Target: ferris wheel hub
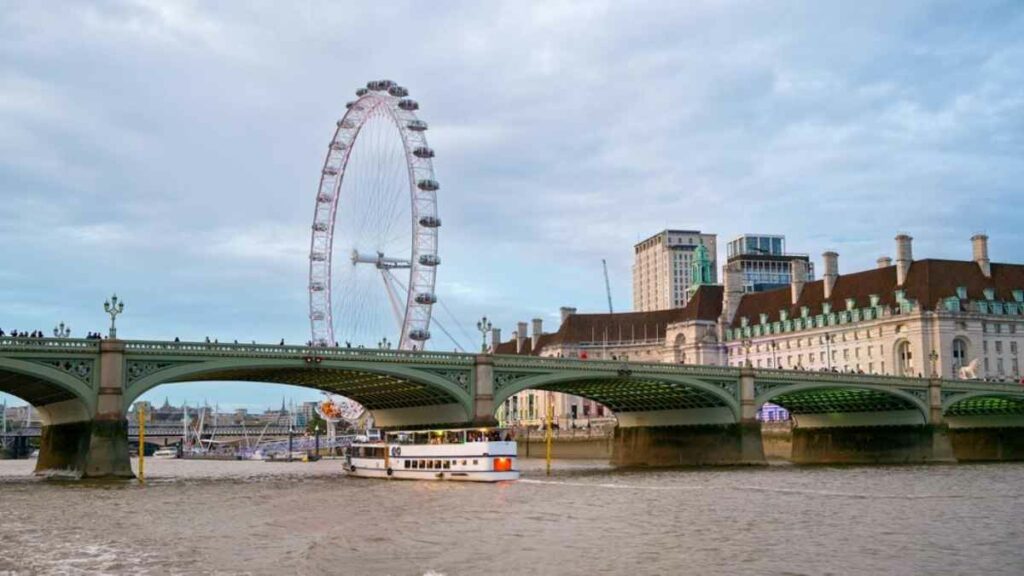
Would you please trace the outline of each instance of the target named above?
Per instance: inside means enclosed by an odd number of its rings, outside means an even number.
[[[351,260],[353,265],[362,264],[372,264],[379,269],[398,269],[411,268],[411,261],[406,259],[387,257],[384,253],[379,251],[374,254],[361,253],[356,249],[352,249]]]

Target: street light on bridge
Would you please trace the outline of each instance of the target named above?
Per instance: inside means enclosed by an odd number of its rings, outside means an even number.
[[[124,303],[119,301],[116,292],[112,297],[112,298],[104,303],[104,311],[111,316],[111,324],[108,337],[111,339],[116,339],[116,326],[115,322],[116,316],[122,313],[124,309]]]
[[[488,320],[486,316],[483,316],[480,321],[477,322],[477,329],[481,332],[482,338],[481,353],[487,353],[487,345],[486,341],[487,335],[492,329],[492,323]]]
[[[54,327],[53,332],[54,337],[58,338],[65,339],[70,337],[71,330],[69,325],[67,325],[62,321],[58,325]]]
[[[391,350],[392,344],[385,335],[377,344],[378,349],[384,349]]]

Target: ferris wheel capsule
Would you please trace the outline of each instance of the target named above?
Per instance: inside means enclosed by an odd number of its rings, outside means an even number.
[[[426,216],[419,219],[419,225],[429,228],[436,228],[441,226],[441,221],[439,218],[431,216]]]
[[[423,146],[422,147],[413,148],[413,155],[419,158],[433,158],[435,154],[433,149]]]
[[[407,123],[406,127],[410,130],[418,132],[426,131],[429,125],[424,121],[416,119],[417,120],[412,120]]]
[[[436,303],[437,299],[435,294],[431,293],[420,293],[415,295],[415,301],[420,304],[432,304]]]
[[[436,255],[432,254],[424,254],[419,257],[419,263],[425,266],[438,266],[441,262],[440,258]]]
[[[439,183],[432,179],[422,179],[417,182],[417,186],[420,190],[427,191],[437,191],[440,187]]]
[[[403,87],[395,85],[389,88],[388,93],[392,96],[402,98],[406,97],[409,93],[407,89]]]
[[[401,109],[407,111],[413,111],[418,110],[419,106],[415,100],[409,99],[404,99],[399,101],[398,106]]]
[[[430,339],[430,332],[426,330],[413,330],[408,334],[409,338],[415,341],[425,341]]]

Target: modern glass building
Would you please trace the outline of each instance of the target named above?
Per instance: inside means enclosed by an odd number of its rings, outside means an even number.
[[[744,234],[727,243],[727,263],[738,262],[744,274],[744,292],[758,292],[789,286],[791,279],[791,263],[799,259],[807,264],[807,281],[814,281],[814,270],[808,254],[786,253],[784,235],[752,234]]]

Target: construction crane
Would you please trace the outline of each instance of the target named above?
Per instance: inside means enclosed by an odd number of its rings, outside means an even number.
[[[609,313],[613,313],[612,298],[610,289],[610,285],[607,266],[606,260],[602,259],[603,270],[604,274],[604,279],[606,288],[606,292],[608,303]]]

